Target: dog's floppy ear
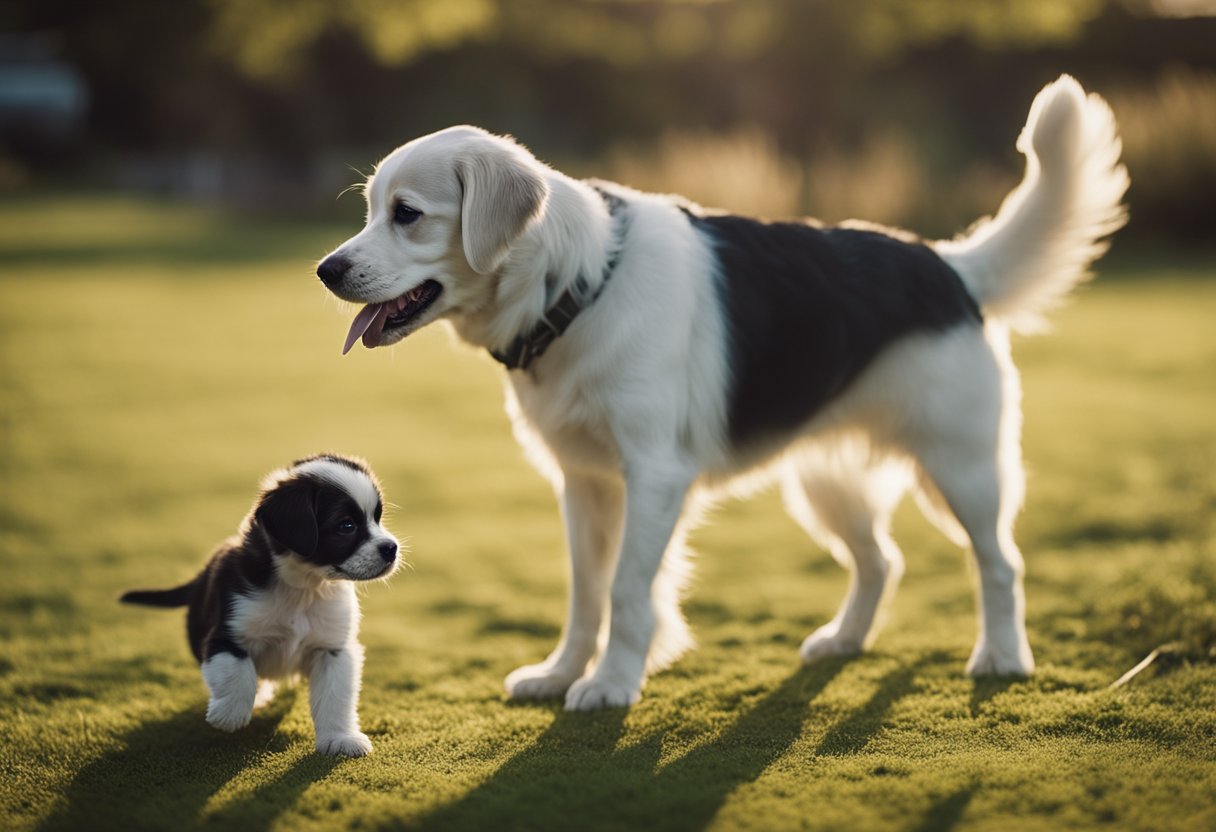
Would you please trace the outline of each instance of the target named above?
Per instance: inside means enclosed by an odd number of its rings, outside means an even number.
[[[523,232],[529,223],[542,213],[549,189],[540,164],[525,150],[507,139],[487,138],[466,151],[456,162],[457,175],[463,188],[462,225],[463,248],[467,260],[474,271],[480,274],[490,274],[501,264],[510,246]]]
[[[256,520],[271,538],[284,547],[304,557],[309,557],[316,551],[318,540],[318,528],[316,518],[316,484],[306,479],[295,479],[287,481],[264,493],[255,511]]]

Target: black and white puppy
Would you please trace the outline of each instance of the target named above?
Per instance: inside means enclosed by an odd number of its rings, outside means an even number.
[[[362,461],[335,455],[320,455],[297,461],[289,468],[273,472],[263,481],[261,494],[236,535],[220,545],[203,571],[190,582],[171,589],[127,591],[122,602],[163,607],[187,606],[187,635],[210,695],[206,720],[220,730],[233,731],[249,723],[253,710],[273,698],[275,682],[307,674],[318,752],[359,757],[372,751],[368,737],[360,731],[357,710],[364,653],[358,640],[359,608],[352,582],[388,577],[398,564],[398,541],[381,526],[383,503],[377,478]]]
[[[1081,280],[1126,216],[1121,200],[1128,184],[1111,109],[1065,75],[1035,98],[1017,146],[1026,156],[1026,176],[994,215],[954,240],[934,241],[871,226],[824,227],[811,221],[777,223],[706,211],[678,199],[568,177],[541,163],[514,141],[471,127],[452,128],[411,141],[382,161],[367,186],[367,225],[318,265],[318,275],[338,297],[366,304],[346,337],[372,348],[393,343],[434,320],[446,319],[464,341],[487,349],[510,369],[507,406],[518,435],[561,499],[571,560],[571,602],[562,640],[546,661],[513,671],[505,683],[512,698],[563,696],[569,710],[628,705],[637,700],[646,674],[675,659],[692,641],[678,606],[686,568],[683,543],[697,498],[732,483],[781,482],[791,514],[851,572],[850,589],[836,616],[804,639],[803,661],[857,653],[870,643],[879,606],[890,597],[904,566],[888,530],[901,496],[913,489],[933,520],[974,554],[979,580],[980,632],[967,667],[970,673],[1028,674],[1034,665],[1024,621],[1023,562],[1011,531],[1023,499],[1019,377],[1010,357],[1010,330],[1031,328]]]

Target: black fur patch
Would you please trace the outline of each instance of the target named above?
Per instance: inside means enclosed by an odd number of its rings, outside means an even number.
[[[231,537],[217,548],[207,566],[193,582],[187,613],[187,636],[193,655],[201,663],[219,653],[227,652],[243,659],[248,653],[237,644],[237,635],[229,627],[229,615],[236,597],[268,588],[274,578],[273,552],[266,538],[254,527],[243,537]]]
[[[940,331],[964,323],[981,324],[980,310],[957,274],[928,247],[914,238],[902,239],[879,230],[839,227],[824,228],[808,223],[768,223],[731,215],[701,216],[686,212],[716,252],[720,270],[718,290],[728,330],[731,383],[728,414],[730,438],[737,448],[776,440],[805,422],[840,393],[893,341],[917,331]]]
[[[302,559],[314,564],[324,566],[337,566],[345,561],[370,538],[368,520],[359,504],[342,489],[324,483],[318,486],[315,506],[314,521],[317,529],[318,543],[314,551]]]

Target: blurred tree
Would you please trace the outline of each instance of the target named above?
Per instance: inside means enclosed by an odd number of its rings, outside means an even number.
[[[486,34],[498,15],[494,0],[344,0],[341,4],[322,0],[208,0],[213,13],[209,34],[212,47],[250,77],[262,79],[284,78],[298,73],[316,41],[325,33],[339,27],[356,33],[376,62],[386,66],[405,65],[428,51],[450,48],[471,37]]]
[[[1006,49],[1072,41],[1080,35],[1085,24],[1097,16],[1106,4],[1105,0],[972,0],[963,3],[952,0],[918,0],[914,4],[902,0],[870,0],[870,2],[847,4],[857,19],[851,28],[858,46],[869,54],[888,55],[906,48],[958,36],[972,41],[981,49]]]
[[[368,163],[404,139],[454,123],[469,122],[518,135],[542,156],[567,166],[624,144],[640,146],[668,133],[738,135],[758,127],[787,159],[845,158],[840,149],[870,148],[892,168],[891,137],[915,137],[903,151],[927,162],[930,176],[993,156],[1017,167],[1012,141],[1035,89],[1064,70],[1094,88],[1149,87],[1173,64],[1216,71],[1216,18],[1176,19],[1159,16],[1159,0],[563,0],[105,0],[32,0],[0,5],[0,31],[51,33],[60,40],[63,55],[87,77],[93,104],[82,146],[92,161],[106,154],[190,156],[243,164],[260,176],[297,187],[310,169]]]
[[[1015,47],[1071,40],[1101,11],[1107,0],[893,0],[841,3],[834,0],[562,0],[348,0],[339,4],[322,0],[210,0],[212,41],[240,70],[255,78],[284,77],[299,69],[310,48],[327,32],[339,27],[354,32],[377,62],[388,67],[407,64],[432,51],[449,49],[468,40],[493,39],[508,42],[551,57],[589,57],[619,65],[687,59],[710,50],[738,59],[764,54],[795,20],[825,20],[824,29],[865,56],[887,56],[909,47],[960,35],[983,48]],[[808,44],[825,39],[812,29],[793,28]]]

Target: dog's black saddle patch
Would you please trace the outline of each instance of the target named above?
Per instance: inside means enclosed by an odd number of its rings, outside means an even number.
[[[700,215],[686,210],[690,220],[711,245],[719,261],[718,290],[727,330],[728,360],[731,376],[728,414],[730,439],[737,448],[777,439],[810,419],[819,409],[842,392],[891,342],[918,331],[941,331],[963,323],[981,324],[981,311],[956,272],[922,241],[867,228],[821,227],[811,223],[767,222],[731,215]]]

